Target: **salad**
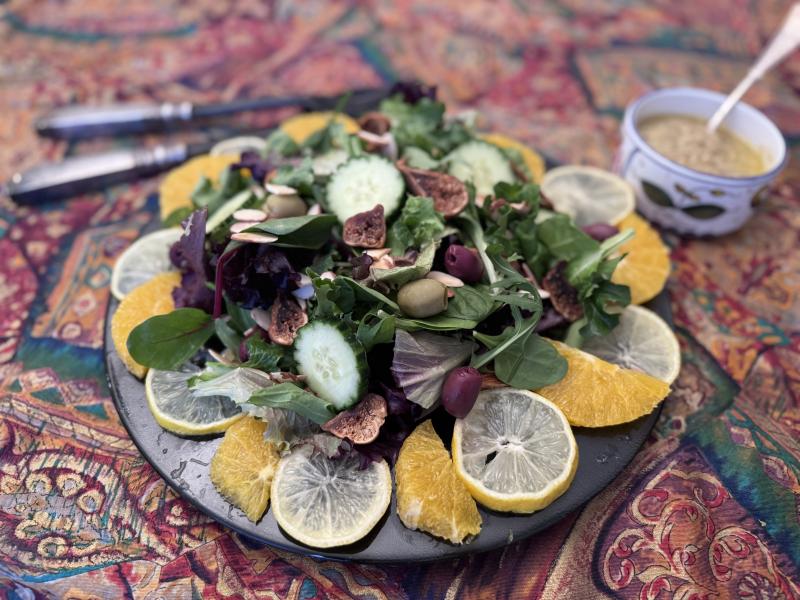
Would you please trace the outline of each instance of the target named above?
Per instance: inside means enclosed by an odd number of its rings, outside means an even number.
[[[163,229],[139,239],[117,262],[112,290],[122,300],[112,319],[112,334],[119,357],[134,374],[145,379],[147,401],[159,425],[181,436],[224,434],[209,471],[216,489],[255,523],[270,509],[286,535],[313,547],[342,546],[365,537],[386,512],[395,483],[399,519],[407,526],[455,543],[468,541],[481,532],[480,504],[493,510],[529,513],[549,505],[571,485],[579,459],[571,426],[609,426],[647,415],[666,395],[680,365],[676,341],[669,328],[651,312],[631,304],[631,280],[640,298],[659,292],[668,274],[668,258],[660,238],[634,215],[627,186],[610,173],[578,167],[555,169],[542,178],[537,154],[505,137],[478,133],[468,116],[448,116],[431,87],[405,85],[358,121],[337,113],[296,116],[264,140],[234,140],[170,173],[161,190]],[[640,238],[655,258],[637,262],[633,255],[647,255],[633,241]]]

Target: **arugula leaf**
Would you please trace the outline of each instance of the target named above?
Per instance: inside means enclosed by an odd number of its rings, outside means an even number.
[[[444,316],[481,322],[492,313],[495,307],[495,300],[485,286],[475,287],[466,285],[462,287],[453,289],[454,297],[449,300],[447,309],[443,313]]]
[[[436,251],[439,242],[428,243],[422,250],[413,265],[395,267],[388,269],[370,268],[370,273],[373,279],[393,287],[399,287],[410,281],[422,278],[431,270]]]
[[[478,326],[478,321],[447,316],[443,314],[440,314],[435,316],[423,319],[404,318],[396,317],[396,328],[402,330],[412,332],[421,330],[436,331],[448,331],[471,330]]]
[[[612,305],[620,310],[630,303],[630,287],[623,285],[615,284],[609,281],[600,282],[589,298],[582,303],[584,310],[584,316],[586,323],[580,330],[580,336],[586,337],[605,335],[611,332],[617,325],[620,317],[618,312],[610,313],[606,310]]]
[[[374,303],[376,301],[384,304],[394,310],[399,310],[397,303],[393,301],[383,294],[376,290],[361,284],[350,277],[342,276],[337,276],[334,281],[340,281],[348,285],[354,292],[357,301]]]
[[[359,323],[356,335],[358,339],[364,347],[367,352],[374,346],[378,344],[390,343],[394,339],[396,324],[396,317],[392,315],[386,315],[375,318],[372,314],[367,314]]]
[[[222,317],[214,320],[214,324],[215,332],[217,336],[226,348],[232,352],[234,357],[239,357],[239,348],[242,341],[243,337],[229,325],[228,319]]]
[[[267,372],[274,372],[279,370],[286,353],[285,347],[270,343],[255,334],[245,340],[245,346],[248,352],[248,359],[242,366],[250,367]]]
[[[256,406],[285,409],[293,411],[305,417],[318,424],[323,424],[335,416],[336,412],[331,405],[321,398],[303,389],[292,383],[282,383],[260,389],[252,394],[248,402]]]
[[[314,302],[314,318],[340,318],[351,313],[354,309],[356,302],[356,293],[355,288],[347,283],[341,275],[332,280],[326,279],[313,275],[312,280],[315,289]]]
[[[324,245],[330,238],[330,230],[337,222],[336,216],[331,214],[323,214],[319,215],[308,215],[275,219],[271,219],[248,228],[246,232],[260,232],[272,234],[279,238],[273,245],[279,247],[317,249]]]
[[[598,268],[601,262],[605,259],[618,247],[634,235],[634,229],[628,229],[605,240],[594,249],[570,260],[566,272],[567,280],[575,287],[580,288],[583,283],[585,283]]]
[[[567,372],[567,362],[556,350],[552,344],[537,334],[533,333],[525,337],[520,337],[503,352],[494,359],[494,371],[496,376],[509,386],[521,389],[537,389],[560,381]]]
[[[266,145],[262,157],[267,158],[273,156],[288,157],[299,153],[300,147],[290,136],[281,129],[277,128],[266,137],[265,142]]]
[[[192,202],[196,208],[208,207],[209,217],[229,199],[239,193],[248,189],[251,182],[251,178],[238,169],[225,169],[220,178],[219,185],[215,187],[211,180],[205,177],[201,178],[191,195]]]
[[[133,329],[127,340],[127,348],[135,361],[147,367],[165,370],[175,370],[194,355],[214,333],[214,322],[209,314],[201,310],[193,308],[179,308],[167,314],[151,317]]]
[[[422,245],[438,238],[445,228],[443,216],[435,210],[433,200],[427,197],[409,196],[405,203],[401,212],[388,231],[388,244],[394,254],[402,254],[410,247],[421,247]]]
[[[540,315],[524,319],[518,307],[512,305],[511,310],[514,321],[514,328],[508,328],[501,334],[492,336],[473,331],[473,337],[488,348],[487,352],[473,356],[471,366],[478,368],[484,366],[521,340],[523,344],[533,332]]]
[[[303,196],[314,196],[314,190],[313,188],[315,180],[313,169],[313,164],[310,158],[306,157],[299,166],[286,165],[279,167],[271,182],[276,184],[285,185],[294,188]]]

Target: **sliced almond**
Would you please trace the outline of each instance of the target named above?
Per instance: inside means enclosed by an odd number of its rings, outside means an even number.
[[[447,273],[439,271],[431,271],[427,273],[426,278],[432,279],[441,283],[447,287],[452,288],[462,287],[466,284],[460,279]]]
[[[322,279],[331,280],[331,281],[335,279],[336,278],[336,274],[331,271],[326,271],[322,273],[321,272],[320,276]]]
[[[298,194],[298,190],[289,186],[283,185],[282,184],[266,183],[265,186],[267,193],[275,195],[294,195]]]
[[[370,249],[365,251],[366,254],[375,260],[379,260],[385,256],[389,255],[391,252],[391,248],[381,248],[377,249]]]
[[[272,243],[278,240],[278,237],[274,235],[261,233],[243,233],[234,233],[231,237],[232,240],[244,242],[257,243],[261,244]]]
[[[251,209],[239,209],[233,213],[233,218],[238,221],[254,221],[258,222],[266,220],[268,216],[263,210],[249,208]]]
[[[314,216],[322,214],[322,209],[321,205],[317,203],[318,204],[314,204],[307,210],[307,215],[312,216]]]
[[[230,230],[232,234],[240,233],[253,226],[257,225],[262,221],[239,221],[230,226]]]
[[[264,330],[268,330],[270,326],[271,322],[271,315],[270,311],[260,308],[254,308],[250,310],[250,314],[253,319],[260,328]]]
[[[392,138],[391,134],[387,133],[380,135],[364,130],[360,130],[357,134],[358,138],[370,144],[381,147],[387,146],[392,142]]]

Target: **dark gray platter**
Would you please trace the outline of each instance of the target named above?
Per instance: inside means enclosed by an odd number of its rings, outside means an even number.
[[[286,536],[279,527],[270,511],[255,525],[217,493],[209,478],[209,463],[222,437],[197,439],[183,438],[165,431],[156,423],[147,406],[143,383],[129,373],[114,350],[110,335],[110,318],[119,303],[112,299],[106,320],[105,349],[108,377],[112,396],[122,421],[140,451],[171,487],[205,513],[222,524],[254,540],[290,551],[317,557],[370,562],[400,562],[442,560],[498,548],[541,531],[584,504],[611,483],[633,458],[656,422],[661,408],[631,423],[599,429],[575,428],[574,433],[579,449],[579,465],[572,486],[550,506],[532,515],[503,514],[480,508],[483,524],[481,533],[470,543],[457,546],[404,527],[397,516],[394,495],[389,511],[369,535],[358,543],[345,547],[321,550],[308,547]],[[663,293],[648,305],[671,325],[669,298]]]

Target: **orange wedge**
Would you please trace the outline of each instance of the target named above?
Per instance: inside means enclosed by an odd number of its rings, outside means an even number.
[[[127,348],[127,339],[131,331],[138,325],[151,317],[171,312],[175,308],[172,296],[172,290],[180,284],[181,276],[180,272],[169,272],[157,275],[150,280],[131,291],[122,301],[112,317],[111,336],[116,350],[120,358],[131,373],[140,378],[144,377],[147,371],[146,367],[136,362],[131,356]]]
[[[162,182],[159,188],[160,215],[163,222],[171,213],[180,208],[192,206],[191,195],[200,181],[204,177],[216,184],[224,171],[229,165],[240,160],[237,155],[228,154],[216,156],[206,155],[197,156],[169,172]]]
[[[211,462],[210,471],[211,480],[217,491],[235,506],[243,511],[249,520],[257,522],[265,512],[269,501],[271,484],[280,460],[279,452],[273,443],[265,441],[264,434],[267,428],[267,422],[248,416],[240,419],[228,428]]]
[[[454,543],[462,543],[469,535],[477,535],[481,528],[481,520],[476,503],[459,477],[450,456],[429,420],[417,427],[402,445],[395,468],[395,478],[397,490],[397,513],[404,525],[409,528],[421,530]]]
[[[632,421],[651,412],[669,393],[670,385],[645,373],[623,368],[600,359],[592,355],[559,342],[553,342],[557,350],[568,362],[568,369],[564,378],[557,383],[537,390],[538,394],[551,401],[562,410],[571,425],[591,427],[603,427]]]
[[[483,140],[500,148],[516,150],[522,157],[525,164],[528,168],[532,175],[535,183],[540,183],[545,171],[545,163],[543,158],[536,151],[516,140],[503,134],[497,133],[489,133],[480,136]]]
[[[280,124],[280,129],[286,133],[295,143],[300,144],[304,142],[310,135],[326,127],[331,118],[334,117],[334,112],[310,112],[296,115],[287,119]],[[346,133],[353,134],[360,130],[358,123],[350,117],[341,113],[335,115],[335,121],[342,124]]]
[[[626,285],[631,289],[631,303],[642,304],[652,299],[664,288],[670,272],[670,263],[669,248],[665,245],[657,231],[645,220],[633,212],[620,221],[616,226],[622,231],[629,228],[634,228],[635,236],[619,248],[619,252],[628,254],[617,266],[611,279],[614,283]]]

